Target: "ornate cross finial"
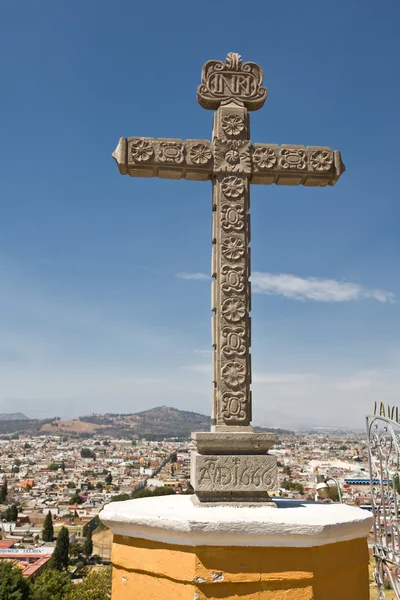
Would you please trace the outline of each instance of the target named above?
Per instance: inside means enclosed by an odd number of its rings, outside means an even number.
[[[242,63],[242,58],[239,54],[231,52],[227,55],[225,63],[217,60],[212,60],[205,63],[202,72],[202,81],[197,92],[198,101],[204,109],[216,110],[223,104],[233,102],[246,108],[250,111],[260,109],[266,100],[268,92],[262,85],[263,71],[260,66],[252,62]]]

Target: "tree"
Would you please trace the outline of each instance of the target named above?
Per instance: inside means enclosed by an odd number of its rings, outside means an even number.
[[[81,450],[81,457],[84,458],[91,458],[95,459],[96,457],[95,453],[90,449],[86,447],[83,447]]]
[[[131,499],[131,495],[126,493],[122,493],[116,495],[111,498],[110,502],[120,502],[124,501],[129,500]]]
[[[71,503],[74,504],[81,504],[83,503],[83,499],[79,494],[78,492],[75,492],[71,498]]]
[[[157,496],[172,495],[176,494],[176,493],[175,489],[170,487],[164,486],[156,488],[155,489],[152,495]]]
[[[110,567],[100,570],[92,571],[85,577],[81,583],[71,586],[70,590],[65,597],[64,600],[110,600],[111,596],[111,569]]]
[[[30,584],[23,576],[21,570],[13,565],[13,563],[5,561],[0,561],[0,600],[29,600],[30,596]]]
[[[62,527],[58,535],[57,540],[56,546],[49,562],[49,567],[58,571],[62,571],[68,567],[69,561],[69,531],[67,527]]]
[[[1,486],[0,487],[0,504],[4,504],[6,502],[8,491],[7,484],[7,480],[4,480]]]
[[[92,554],[93,550],[92,533],[92,530],[89,526],[87,533],[87,536],[83,546],[83,550],[85,555],[89,558]]]
[[[52,542],[54,538],[54,530],[52,516],[50,510],[46,516],[42,530],[42,540],[45,542]]]
[[[112,483],[112,476],[110,471],[105,478],[105,484],[107,485],[111,485]]]
[[[132,498],[137,499],[135,498],[140,498],[156,496],[172,495],[176,493],[175,489],[170,487],[165,486],[161,486],[156,488],[152,490],[148,488],[142,488],[133,492],[132,493]],[[118,497],[114,497],[111,501],[117,501],[114,499]]]
[[[58,571],[53,569],[46,569],[36,580],[34,583],[32,593],[32,600],[63,600],[66,594],[69,590],[71,586],[71,582],[67,573]]]
[[[16,522],[18,519],[18,509],[16,505],[17,504],[12,504],[6,509],[5,513],[5,517],[6,521],[11,522]]]
[[[69,553],[71,557],[79,557],[83,552],[83,547],[81,543],[77,542],[72,542],[74,543],[70,543],[69,549]]]
[[[101,491],[103,490],[103,486],[104,487],[102,482],[100,481],[99,480],[96,484],[96,488]]]
[[[74,483],[75,482],[69,481],[67,485],[67,488],[70,489],[74,489],[76,488],[76,484]]]

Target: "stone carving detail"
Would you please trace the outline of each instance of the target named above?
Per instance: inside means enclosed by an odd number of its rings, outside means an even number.
[[[222,180],[221,186],[223,194],[228,198],[238,198],[244,195],[245,187],[245,181],[241,178],[234,176],[226,177]]]
[[[231,327],[224,327],[221,332],[222,336],[222,351],[224,355],[228,358],[235,357],[237,356],[242,357],[246,355],[246,345],[245,341],[246,337],[246,333],[244,327],[238,326]]]
[[[263,106],[267,96],[267,89],[262,86],[263,72],[261,68],[256,64],[251,62],[243,63],[240,55],[236,53],[228,53],[225,63],[217,60],[212,60],[205,63],[202,72],[202,80],[197,92],[197,97],[200,104],[203,108],[210,109],[216,109],[222,104],[234,100],[238,103],[243,105],[249,110],[257,110]]]
[[[154,154],[154,150],[152,145],[150,141],[141,139],[137,139],[139,140],[135,140],[131,143],[130,150],[130,155],[132,159],[136,162],[145,162],[149,160]]]
[[[236,261],[241,258],[243,258],[245,254],[245,245],[242,239],[235,236],[231,236],[224,239],[222,243],[222,248],[221,250],[224,257],[231,261]]]
[[[217,179],[214,209],[218,212],[217,222],[220,228],[214,237],[216,245],[216,280],[214,288],[217,292],[216,313],[216,359],[215,368],[217,392],[216,397],[216,409],[217,425],[248,426],[251,420],[250,393],[249,331],[250,321],[247,317],[248,311],[248,292],[247,275],[249,270],[248,261],[248,233],[247,226],[248,186],[247,173],[251,172],[250,141],[223,138],[214,138],[214,172],[226,171],[232,174]],[[237,117],[221,108],[218,116],[220,124],[224,123],[228,133],[242,135],[240,129],[244,121],[240,116],[240,121],[224,117]],[[239,172],[242,176],[233,173]]]
[[[236,232],[244,230],[244,215],[245,213],[243,205],[239,204],[224,204],[221,208],[221,226],[224,231],[236,231]]]
[[[263,169],[271,169],[275,166],[277,162],[277,158],[275,153],[272,148],[257,148],[253,155],[253,159],[254,163],[258,168]]]
[[[246,410],[247,406],[246,397],[243,392],[239,391],[240,392],[224,392],[221,397],[222,401],[222,405],[221,409],[223,419],[227,422],[237,422],[239,423],[245,421],[247,418],[247,412]]]
[[[282,168],[286,169],[297,170],[302,170],[306,169],[306,154],[305,150],[298,149],[292,148],[282,148],[280,151],[280,157],[279,164]]]
[[[158,144],[157,153],[159,161],[171,163],[180,164],[184,161],[184,144],[182,143],[170,141],[160,141]]]
[[[221,374],[223,382],[229,387],[236,388],[240,386],[245,383],[246,377],[246,368],[244,364],[237,362],[228,362],[222,367]]]
[[[258,491],[271,489],[276,484],[276,459],[272,455],[262,456],[249,455],[235,456],[221,456],[216,455],[202,456],[197,455],[196,458],[196,467],[197,477],[196,486],[199,490],[204,491],[210,490],[215,491],[234,490],[241,491]]]
[[[230,114],[231,115],[224,116],[221,121],[221,125],[225,135],[234,137],[239,135],[245,129],[245,124],[243,118],[238,115]]]
[[[245,284],[244,280],[245,270],[243,266],[237,266],[223,265],[221,269],[221,277],[222,275],[221,287],[222,291],[226,293],[235,292],[243,292],[245,289]]]
[[[205,165],[209,163],[212,157],[212,153],[210,147],[204,144],[194,144],[190,149],[189,154],[190,160],[194,163],[198,165]]]
[[[226,321],[234,323],[238,323],[246,314],[246,307],[242,299],[235,298],[228,298],[223,302],[221,311]]]
[[[310,164],[313,169],[317,171],[328,171],[332,168],[333,160],[333,156],[331,151],[321,150],[317,150],[319,151],[312,152],[310,156]]]
[[[214,154],[214,168],[216,172],[234,172],[246,174],[251,173],[250,145],[250,141],[230,140],[220,140],[216,139],[214,145],[215,149]]]

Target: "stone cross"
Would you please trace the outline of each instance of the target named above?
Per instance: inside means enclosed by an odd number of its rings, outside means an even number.
[[[203,108],[215,110],[212,141],[202,140],[158,139],[137,137],[121,138],[113,155],[121,174],[137,177],[154,177],[212,181],[212,277],[212,309],[215,314],[212,321],[213,370],[214,395],[211,433],[193,433],[198,451],[192,455],[192,482],[199,502],[269,502],[268,489],[273,489],[276,481],[276,459],[267,453],[273,442],[273,435],[253,433],[251,426],[252,414],[250,344],[250,221],[248,212],[250,203],[250,184],[265,184],[319,186],[334,185],[344,170],[340,152],[326,147],[251,143],[250,135],[249,111],[261,109],[267,97],[267,89],[262,86],[263,71],[256,63],[243,63],[240,54],[229,53],[224,61],[208,61],[203,67],[202,80],[197,93],[198,101]]]

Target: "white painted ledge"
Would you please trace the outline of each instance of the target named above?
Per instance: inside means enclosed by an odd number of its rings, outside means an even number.
[[[202,507],[194,506],[189,495],[172,495],[162,497],[144,498],[121,502],[111,503],[105,506],[100,515],[102,522],[111,529],[114,534],[173,544],[192,546],[240,546],[273,547],[311,547],[366,537],[372,526],[373,518],[369,511],[341,504],[327,504],[302,501],[276,500],[279,508],[263,507],[236,507],[228,506]]]

